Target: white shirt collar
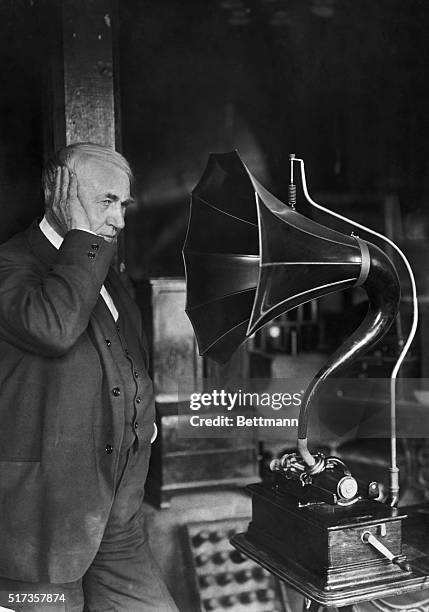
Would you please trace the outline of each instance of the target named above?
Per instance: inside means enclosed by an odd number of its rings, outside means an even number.
[[[52,228],[45,215],[40,223],[39,227],[42,232],[52,245],[57,249],[59,249],[63,241],[63,237],[60,236],[57,231]]]

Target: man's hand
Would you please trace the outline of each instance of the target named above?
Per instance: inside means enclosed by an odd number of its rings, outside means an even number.
[[[90,220],[82,203],[78,196],[78,190],[76,173],[71,172],[67,167],[63,166],[57,168],[55,179],[55,185],[49,203],[49,217],[61,231],[63,235],[73,229],[80,229],[89,231],[93,231],[91,227]]]

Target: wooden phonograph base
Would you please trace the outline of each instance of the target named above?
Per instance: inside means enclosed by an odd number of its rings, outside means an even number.
[[[339,607],[429,588],[429,555],[414,548],[408,543],[419,541],[419,529],[422,534],[422,543],[427,541],[426,529],[419,516],[417,522],[412,507],[405,512],[373,500],[362,500],[349,507],[344,507],[327,504],[296,504],[292,498],[269,485],[264,483],[248,486],[252,496],[253,508],[252,519],[247,532],[235,535],[230,541],[236,548],[312,601],[325,605]],[[393,563],[362,539],[363,534],[370,532],[395,555]],[[403,534],[405,522],[409,522],[403,542]]]

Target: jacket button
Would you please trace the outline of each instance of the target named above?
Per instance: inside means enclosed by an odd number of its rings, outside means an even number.
[[[112,445],[108,444],[106,444],[105,449],[106,454],[112,454],[113,450],[113,449]]]
[[[121,392],[120,388],[118,387],[114,387],[112,390],[113,397],[114,396],[116,397],[120,396]]]
[[[138,371],[134,371],[134,375],[136,379],[137,378],[139,377]]]
[[[105,341],[107,346],[110,347],[112,343],[111,344],[111,340],[106,338]]]
[[[91,258],[95,258],[95,256],[96,256],[94,252],[90,251],[87,254],[88,257]]]
[[[99,244],[95,243],[93,244],[91,244],[91,248],[94,250],[98,250],[99,248]]]
[[[137,396],[135,401],[137,402],[135,403],[139,403],[137,404],[141,403],[141,397],[139,396]]]
[[[139,425],[137,421],[134,423],[134,428],[137,429],[138,429]]]

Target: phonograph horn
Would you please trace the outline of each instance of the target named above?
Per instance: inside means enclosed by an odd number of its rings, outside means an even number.
[[[265,189],[252,175],[235,151],[225,154],[211,154],[202,177],[192,193],[190,218],[183,252],[187,279],[187,296],[186,311],[195,331],[200,353],[222,363],[226,362],[244,340],[274,318],[299,305],[327,294],[358,285],[365,289],[369,300],[368,313],[359,327],[328,360],[309,385],[302,400],[298,429],[298,449],[308,466],[315,463],[307,448],[307,425],[311,401],[323,381],[369,348],[381,338],[393,322],[399,306],[400,288],[396,271],[389,258],[376,246],[353,235],[349,236],[323,226],[298,213],[293,207],[283,203]]]

